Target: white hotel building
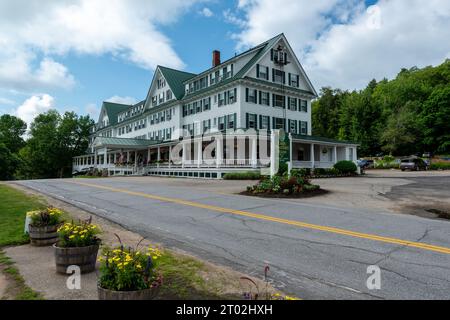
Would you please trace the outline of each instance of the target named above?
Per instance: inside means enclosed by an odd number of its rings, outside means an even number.
[[[289,134],[289,161],[292,168],[328,168],[341,159],[356,161],[357,144],[312,136],[311,119],[311,101],[318,96],[284,35],[281,34],[224,62],[220,62],[220,52],[214,50],[212,67],[199,75],[158,66],[145,100],[134,105],[125,105],[107,102],[103,103],[98,122],[92,129],[89,153],[73,159],[73,173],[81,172],[94,168],[108,171],[109,175],[144,174],[183,177],[220,178],[227,172],[258,170],[262,167],[273,167],[274,152],[273,145],[280,129]],[[205,160],[203,154],[208,145],[211,150],[212,159]],[[257,136],[266,131],[270,132],[264,144]],[[263,153],[269,155],[269,161],[260,161]],[[181,161],[173,161],[174,151]],[[225,135],[228,141],[222,140]]]

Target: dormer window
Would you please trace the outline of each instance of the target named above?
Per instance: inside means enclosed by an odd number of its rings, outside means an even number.
[[[277,48],[273,49],[271,49],[271,60],[274,61],[275,64],[281,65],[285,65],[289,63],[287,60],[287,52],[285,48],[283,46],[279,45]]]

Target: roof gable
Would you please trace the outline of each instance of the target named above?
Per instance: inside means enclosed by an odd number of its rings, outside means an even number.
[[[129,105],[119,104],[118,103],[106,102],[107,101],[103,102],[102,107],[100,114],[99,123],[104,112],[108,117],[109,121],[109,125],[113,125],[117,124],[118,120],[118,114],[121,112],[125,111],[132,106]]]
[[[292,64],[293,62],[299,70],[306,83],[307,86],[312,93],[316,96],[318,96],[316,91],[296,55],[283,33],[279,35],[266,42],[266,46],[245,66],[245,71],[243,67],[241,77],[245,77],[249,72],[252,68],[254,66],[264,58],[270,51],[273,48],[281,41],[287,48],[290,54],[293,58]]]

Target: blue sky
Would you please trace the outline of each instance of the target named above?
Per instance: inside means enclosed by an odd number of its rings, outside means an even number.
[[[226,59],[279,33],[284,32],[317,89],[326,85],[348,89],[360,89],[373,78],[392,77],[403,67],[422,66],[439,64],[450,55],[450,6],[447,0],[432,0],[426,3],[418,0],[375,1],[341,0],[319,0],[312,3],[305,0],[238,0],[218,1],[176,0],[156,1],[142,0],[109,2],[105,0],[69,0],[62,2],[47,0],[4,0],[0,6],[0,45],[8,49],[0,54],[0,113],[15,114],[30,122],[37,113],[56,107],[59,111],[70,110],[95,116],[103,100],[109,99],[128,102],[144,99],[151,81],[155,65],[160,64],[196,73],[211,67],[211,51],[218,48]],[[413,21],[423,21],[420,27]],[[24,21],[32,28],[25,28]]]

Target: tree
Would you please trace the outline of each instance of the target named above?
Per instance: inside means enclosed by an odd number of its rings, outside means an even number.
[[[8,150],[12,153],[17,153],[25,144],[23,137],[26,131],[27,127],[25,122],[19,118],[6,114],[5,114],[0,117],[0,143],[3,143]]]
[[[4,143],[0,143],[0,180],[10,180],[14,178],[14,174],[19,164],[19,159],[15,154],[11,153]]]
[[[420,123],[416,111],[418,102],[408,102],[407,104],[389,118],[387,122],[386,128],[381,135],[381,141],[383,144],[382,150],[394,155],[404,155],[416,153],[418,145],[421,145],[422,137],[422,127]]]
[[[88,146],[89,128],[93,125],[93,121],[87,116],[79,116],[72,112],[67,112],[62,116],[55,110],[51,110],[46,113],[38,115],[30,126],[30,137],[25,148],[21,150],[20,154],[25,164],[20,171],[21,176],[32,178],[51,178],[68,176],[72,173],[68,170],[72,165],[72,158],[82,154],[87,150]]]
[[[422,116],[422,121],[424,128],[424,143],[430,152],[446,153],[450,152],[450,86],[435,89],[424,105]]]

